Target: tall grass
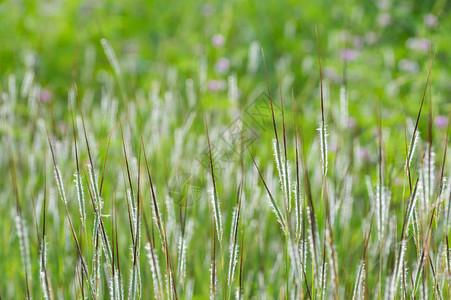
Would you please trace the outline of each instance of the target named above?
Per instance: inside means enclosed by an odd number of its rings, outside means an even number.
[[[271,92],[273,73],[262,52],[268,98],[266,131],[256,143],[248,133],[255,129],[248,125],[244,109],[236,108],[240,121],[232,148],[220,143],[225,114],[211,106],[205,87],[193,88],[193,81],[188,81],[190,112],[184,111],[185,99],[177,84],[177,75],[168,70],[167,81],[154,83],[148,96],[140,90],[132,96],[126,83],[129,75],[116,56],[112,46],[103,38],[101,44],[113,71],[99,91],[104,102],[100,108],[92,100],[90,90],[74,87],[68,94],[67,107],[63,113],[70,122],[59,131],[50,105],[41,102],[32,128],[34,143],[22,149],[12,130],[21,124],[18,116],[8,123],[2,114],[6,130],[0,147],[7,150],[11,181],[1,193],[14,200],[3,202],[11,213],[4,231],[13,232],[8,245],[18,253],[4,264],[15,269],[15,278],[0,265],[11,285],[0,284],[0,296],[16,293],[27,298],[137,299],[233,299],[279,298],[288,299],[350,299],[449,298],[451,269],[449,244],[451,187],[446,176],[450,171],[447,156],[449,121],[447,130],[434,129],[433,101],[429,95],[429,116],[426,124],[422,113],[433,70],[433,59],[430,64],[412,135],[389,131],[390,125],[402,132],[403,124],[385,120],[387,107],[375,101],[376,121],[364,146],[370,153],[366,162],[357,161],[357,152],[361,145],[358,134],[346,125],[352,114],[348,92],[353,89],[351,80],[339,85],[339,99],[324,91],[330,80],[323,74],[325,61],[317,32],[318,69],[309,102],[303,101],[294,84],[291,88],[291,108],[284,107],[284,69],[277,71],[280,103]],[[10,103],[1,103],[3,110],[20,109],[20,103],[38,86],[33,71],[24,76],[21,94],[13,87],[7,92]],[[168,183],[180,173],[188,173],[196,182],[180,182],[176,192]],[[229,91],[237,106],[236,77],[231,77]],[[25,155],[39,166],[34,173],[27,173]],[[428,126],[427,141],[421,138],[419,129]],[[27,224],[34,224],[36,235],[29,235]],[[200,161],[202,149],[206,149],[206,161]],[[55,180],[46,179],[52,170]],[[222,155],[228,155],[233,158],[225,162]],[[46,159],[51,159],[53,167],[47,166]],[[10,85],[15,85],[15,77],[10,77]],[[114,93],[117,82],[120,97]]]

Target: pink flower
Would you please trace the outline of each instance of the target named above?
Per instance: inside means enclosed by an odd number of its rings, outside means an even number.
[[[40,101],[44,103],[48,103],[52,101],[53,97],[53,96],[52,92],[44,88],[43,87],[40,91],[40,96],[39,94]]]
[[[223,46],[225,43],[225,37],[221,34],[216,34],[212,37],[211,42],[213,46],[218,48]]]
[[[208,90],[213,91],[222,91],[226,89],[227,85],[227,84],[225,80],[209,80],[207,84]]]
[[[335,83],[339,83],[341,80],[341,76],[335,69],[335,68],[329,66],[324,68],[324,78],[330,79],[331,81]]]
[[[215,67],[216,72],[221,73],[225,73],[229,70],[230,64],[228,59],[223,57],[224,58],[221,58],[216,62]]]
[[[357,59],[359,56],[359,52],[355,50],[347,48],[346,48],[341,51],[341,55],[342,59],[349,62],[349,61],[353,61]]]
[[[438,24],[438,20],[436,16],[432,14],[427,14],[424,18],[424,22],[427,26],[433,28],[431,27],[436,27]]]
[[[347,127],[350,129],[355,128],[357,124],[355,119],[351,117],[349,117],[347,123]]]
[[[406,59],[401,59],[398,64],[398,68],[402,71],[409,73],[416,73],[419,71],[419,67],[417,63],[413,61]]]
[[[424,38],[409,38],[406,42],[406,46],[410,49],[422,51],[423,52],[427,52],[429,49],[431,44],[429,40]]]
[[[359,155],[360,158],[363,159],[367,159],[369,158],[369,154],[368,150],[364,148],[360,148]]]
[[[434,123],[436,127],[441,128],[443,128],[447,126],[448,125],[448,121],[447,117],[443,116],[444,115],[439,115],[434,119]]]

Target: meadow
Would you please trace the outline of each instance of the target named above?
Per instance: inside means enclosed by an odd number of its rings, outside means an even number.
[[[445,0],[427,1],[247,1],[61,1],[6,0],[0,4],[0,189],[0,299],[434,299],[451,299],[451,264],[449,236],[451,232],[451,160],[449,151],[451,26],[450,6]]]

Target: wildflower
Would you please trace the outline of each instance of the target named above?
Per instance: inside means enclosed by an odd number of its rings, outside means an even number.
[[[447,117],[443,116],[444,115],[440,115],[438,116],[434,119],[434,123],[436,127],[441,128],[447,127],[448,123]]]
[[[341,51],[341,55],[342,59],[348,62],[356,60],[359,56],[359,52],[355,50],[347,48],[346,48]]]
[[[225,42],[225,37],[221,34],[216,34],[212,36],[211,42],[213,46],[218,48],[224,46]]]
[[[41,89],[40,92],[40,96],[39,94],[40,101],[44,103],[48,103],[52,101],[53,97],[53,96],[52,92],[46,89]]]
[[[432,28],[437,26],[438,24],[438,20],[436,16],[432,14],[427,14],[424,18],[424,22],[427,26]]]
[[[401,59],[398,64],[398,68],[402,71],[409,73],[416,73],[419,71],[419,67],[417,63],[413,61],[406,59]]]
[[[355,119],[351,117],[349,117],[347,122],[347,126],[350,130],[351,129],[355,128],[357,124]]]
[[[337,72],[335,68],[331,67],[325,67],[323,72],[324,78],[328,79],[335,83],[339,83],[341,81],[341,77],[339,73]]]
[[[369,157],[369,153],[367,149],[363,148],[361,148],[359,152],[359,155],[361,159],[368,159]]]
[[[216,72],[221,73],[225,73],[229,70],[230,64],[229,60],[226,58],[223,57],[219,59],[215,65],[215,68]]]
[[[406,42],[406,46],[410,49],[417,50],[421,51],[426,52],[429,50],[431,44],[429,40],[424,38],[409,38]]]
[[[213,91],[222,91],[226,89],[227,85],[227,84],[225,80],[211,80],[207,82],[208,90]]]

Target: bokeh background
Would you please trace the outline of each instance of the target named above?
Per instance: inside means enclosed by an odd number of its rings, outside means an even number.
[[[126,76],[126,89],[131,95],[137,89],[149,90],[150,82],[175,68],[181,81],[187,78],[199,78],[200,64],[205,63],[208,90],[214,89],[213,81],[227,80],[228,75],[236,74],[239,81],[240,99],[246,100],[257,84],[264,85],[264,73],[262,69],[260,47],[264,48],[271,78],[277,78],[276,68],[280,68],[282,75],[290,77],[298,91],[308,89],[308,79],[318,75],[314,29],[317,25],[320,37],[325,75],[334,85],[342,81],[343,60],[347,61],[348,78],[359,93],[382,85],[385,98],[396,99],[399,105],[405,103],[406,96],[418,91],[405,87],[424,80],[424,68],[428,65],[429,49],[439,49],[434,80],[440,88],[446,89],[449,76],[444,70],[448,69],[449,29],[448,7],[446,1],[317,1],[310,3],[306,1],[266,1],[259,3],[248,1],[216,1],[209,2],[189,1],[2,1],[0,8],[2,41],[0,51],[3,77],[10,73],[21,75],[29,68],[34,68],[36,80],[58,100],[65,99],[67,88],[73,81],[86,88],[94,88],[99,80],[99,71],[111,69],[100,44],[100,38],[107,38],[123,65]],[[356,93],[351,93],[351,101],[366,101]],[[215,96],[224,99],[224,93],[218,92]]]

